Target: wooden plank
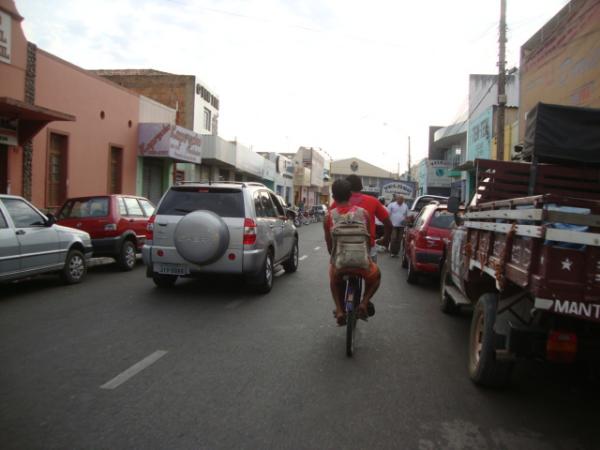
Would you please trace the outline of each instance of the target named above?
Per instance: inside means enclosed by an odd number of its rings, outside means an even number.
[[[490,222],[467,221],[463,222],[466,227],[489,231],[507,233],[512,229],[512,224],[506,224]],[[534,225],[516,225],[515,234],[521,236],[535,237],[538,238],[542,237],[542,227]]]
[[[529,209],[513,210],[507,209],[505,210],[498,210],[478,211],[465,213],[464,217],[471,219],[479,218],[496,219],[519,220],[541,220],[542,216],[543,210],[539,209]]]
[[[545,239],[553,241],[595,246],[600,246],[600,234],[596,233],[582,232],[570,230],[564,230],[548,228],[545,234]]]
[[[546,211],[544,220],[551,222],[555,222],[586,226],[600,227],[600,215],[584,214],[569,213],[557,211]]]

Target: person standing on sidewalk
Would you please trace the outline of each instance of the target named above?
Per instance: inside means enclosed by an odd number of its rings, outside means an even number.
[[[400,243],[403,238],[405,222],[408,214],[408,209],[403,196],[398,194],[399,195],[395,195],[394,199],[387,207],[393,227],[390,244],[390,253],[392,257],[397,257],[400,247]]]

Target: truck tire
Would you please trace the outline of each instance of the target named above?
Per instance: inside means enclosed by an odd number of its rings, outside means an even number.
[[[452,285],[450,273],[449,264],[446,259],[442,265],[440,276],[440,307],[441,311],[445,313],[450,315],[455,314],[461,309],[445,291],[446,285]]]
[[[468,368],[470,379],[477,385],[488,387],[501,387],[506,385],[509,381],[513,366],[513,362],[501,362],[496,359],[496,346],[497,336],[494,330],[496,316],[498,297],[496,293],[485,293],[479,299],[474,309],[470,330]]]

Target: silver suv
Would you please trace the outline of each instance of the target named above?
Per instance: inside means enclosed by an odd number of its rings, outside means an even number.
[[[286,272],[296,272],[298,265],[298,234],[284,206],[273,192],[261,183],[217,183],[189,183],[173,186],[165,193],[148,224],[147,240],[142,252],[148,275],[158,287],[171,287],[180,276],[189,277],[203,273],[242,274],[262,294],[271,290],[275,265],[281,264]]]

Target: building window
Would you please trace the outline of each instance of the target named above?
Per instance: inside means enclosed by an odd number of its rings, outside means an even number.
[[[109,194],[118,194],[122,193],[122,148],[111,146],[110,149],[109,172]]]
[[[47,172],[46,181],[47,179],[47,207],[56,207],[61,205],[66,198],[67,164],[68,136],[54,133],[50,133]]]
[[[208,108],[204,108],[204,127],[207,131],[211,131],[212,120],[211,117],[211,112]]]

